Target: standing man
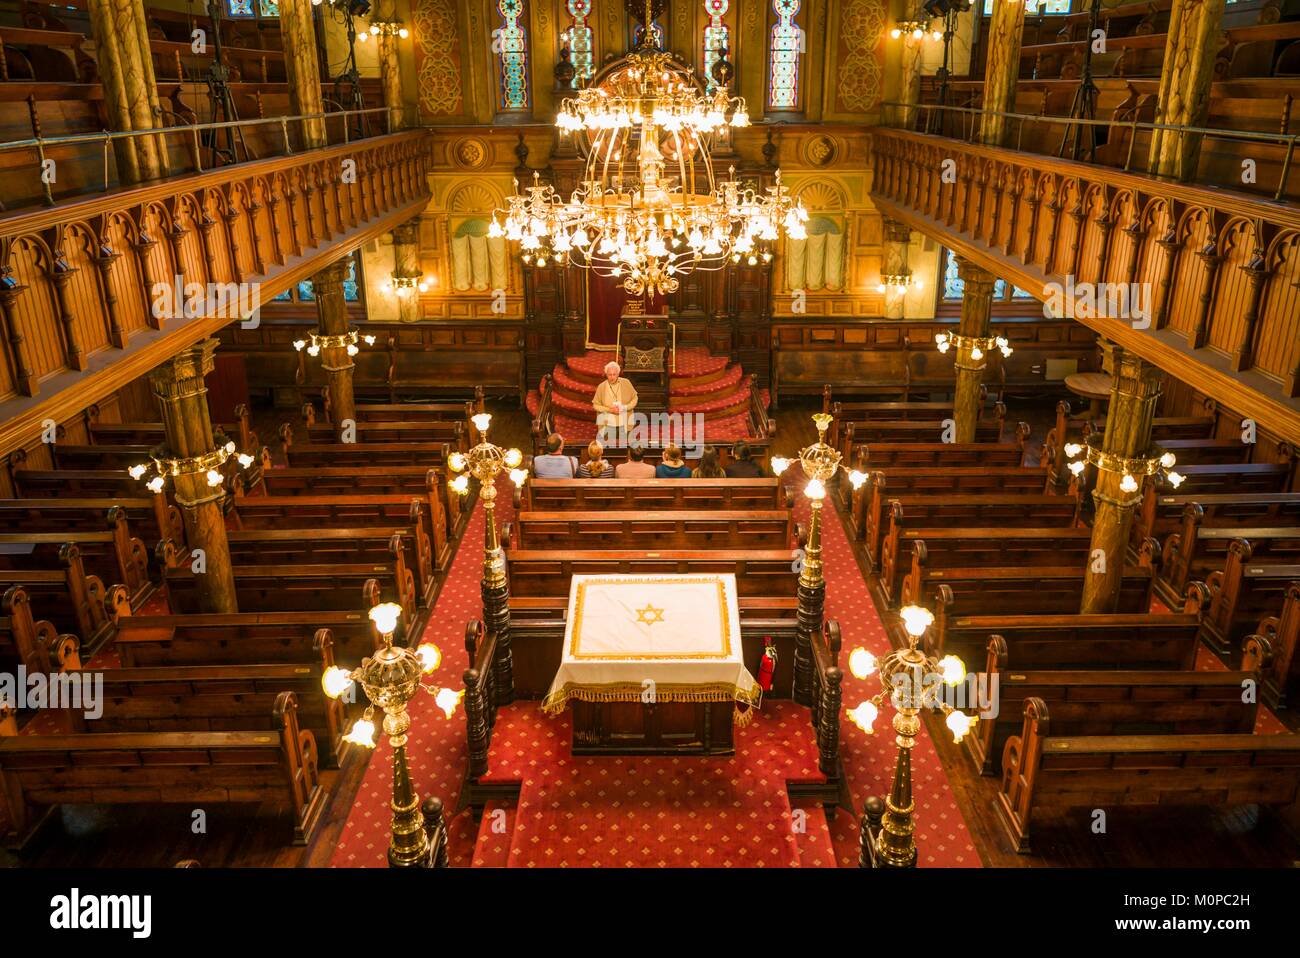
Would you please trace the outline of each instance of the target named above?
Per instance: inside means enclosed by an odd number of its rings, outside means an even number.
[[[636,390],[628,380],[621,377],[618,363],[611,361],[604,366],[605,380],[597,387],[593,401],[593,406],[597,414],[598,437],[606,446],[623,444],[612,441],[608,431],[614,428],[625,430],[629,423],[629,415],[636,405],[638,400]]]

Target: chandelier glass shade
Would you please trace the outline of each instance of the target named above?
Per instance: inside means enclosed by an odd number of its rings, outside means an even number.
[[[773,184],[761,192],[740,182],[732,168],[725,179],[716,179],[710,154],[714,134],[749,123],[743,98],[729,96],[723,87],[708,95],[692,71],[663,52],[645,44],[605,69],[590,87],[562,103],[556,121],[562,135],[574,135],[587,156],[580,184],[565,198],[535,173],[532,185],[508,198],[506,209],[496,211],[488,233],[518,242],[524,261],[579,266],[619,281],[627,293],[644,297],[678,290],[680,276],[697,270],[714,270],[742,260],[770,262],[772,246],[782,234],[797,239],[806,237],[807,212],[782,183],[778,170]]]

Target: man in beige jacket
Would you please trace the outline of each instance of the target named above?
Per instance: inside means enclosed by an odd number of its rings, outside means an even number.
[[[621,377],[618,363],[611,361],[604,367],[605,379],[597,387],[593,401],[593,406],[597,414],[598,437],[603,436],[609,439],[613,430],[627,428],[629,424],[629,415],[637,404],[638,397],[635,389],[627,379]]]

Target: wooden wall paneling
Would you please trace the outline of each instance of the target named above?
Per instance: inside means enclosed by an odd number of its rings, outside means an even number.
[[[1233,220],[1219,241],[1219,249],[1222,259],[1212,294],[1214,306],[1212,321],[1207,324],[1205,344],[1228,355],[1232,353],[1241,343],[1246,330],[1245,313],[1247,298],[1248,280],[1243,270],[1251,255],[1253,240],[1249,221]]]
[[[1268,252],[1266,262],[1268,270],[1254,360],[1259,367],[1284,382],[1293,375],[1300,360],[1300,234],[1292,233],[1277,238]]]

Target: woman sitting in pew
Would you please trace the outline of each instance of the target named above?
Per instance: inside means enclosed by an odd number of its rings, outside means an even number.
[[[717,450],[712,447],[707,447],[702,454],[698,465],[691,473],[691,478],[701,479],[720,478],[725,478],[726,474],[721,467]]]
[[[724,469],[726,478],[750,479],[755,478],[764,478],[764,472],[761,463],[752,459],[752,449],[743,441],[739,441],[734,444],[732,452],[734,461]]]
[[[580,466],[577,477],[585,479],[614,478],[614,467],[603,456],[604,449],[599,441],[593,440],[587,447],[588,460]]]
[[[663,451],[662,460],[655,470],[655,478],[659,479],[670,478],[668,479],[690,478],[692,474],[690,467],[686,465],[683,459],[682,451],[678,446],[670,444]]]

